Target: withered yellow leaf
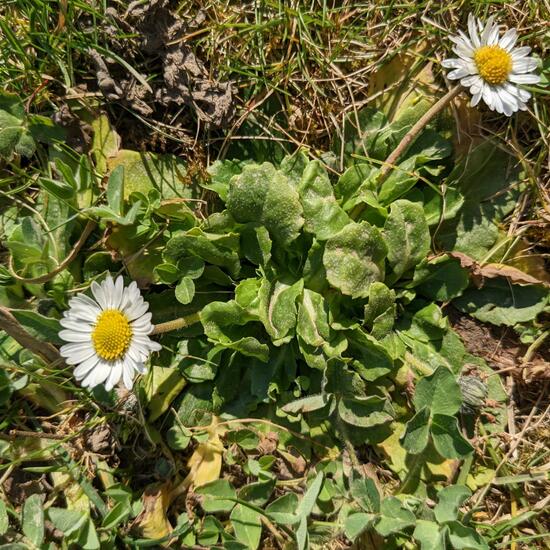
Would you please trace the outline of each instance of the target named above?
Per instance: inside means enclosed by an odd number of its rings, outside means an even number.
[[[135,532],[144,538],[151,539],[156,539],[168,536],[172,532],[172,527],[166,516],[167,510],[172,499],[171,495],[170,484],[166,483],[160,484],[156,483],[147,487],[142,495],[143,509],[135,520],[132,527]]]

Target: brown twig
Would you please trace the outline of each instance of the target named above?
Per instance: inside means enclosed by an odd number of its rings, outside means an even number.
[[[453,88],[427,111],[412,127],[402,139],[394,151],[386,159],[377,179],[378,186],[384,182],[394,168],[399,158],[406,150],[431,120],[445,108],[459,94],[462,89],[461,84]]]
[[[384,161],[376,179],[377,186],[381,186],[391,173],[394,168],[397,168],[396,164],[401,156],[413,142],[432,119],[444,109],[462,90],[462,86],[458,85],[453,88],[444,96],[439,99],[412,127],[402,139],[393,152]],[[357,219],[365,207],[365,203],[360,203],[354,209],[351,214],[352,219]]]
[[[7,307],[0,306],[0,329],[5,331],[8,335],[15,339],[20,345],[41,357],[49,363],[61,364],[63,360],[57,349],[52,344],[38,340],[25,329],[13,315]]]
[[[25,431],[21,430],[13,429],[9,431],[9,437],[26,437],[44,439],[61,440],[66,438],[68,436],[64,435],[56,434],[40,432]]]
[[[18,281],[28,284],[42,284],[52,279],[63,270],[75,259],[86,240],[96,225],[95,221],[89,219],[80,237],[73,247],[69,254],[54,270],[44,275],[32,278],[25,278],[14,272],[13,259],[10,255],[9,266],[10,275]]]

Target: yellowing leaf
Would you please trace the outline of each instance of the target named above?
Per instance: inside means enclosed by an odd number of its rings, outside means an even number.
[[[213,438],[211,438],[206,442],[199,445],[189,460],[188,465],[191,469],[190,474],[192,480],[192,484],[196,487],[206,484],[219,478],[221,471],[223,446],[217,433]]]
[[[123,149],[114,157],[108,160],[109,171],[120,165],[124,166],[124,199],[126,200],[132,192],[140,192],[146,196],[152,189],[157,189],[165,200],[177,197],[190,197],[192,193],[185,162],[181,159],[172,155],[159,155]]]
[[[92,153],[98,172],[103,175],[107,172],[109,159],[117,155],[120,145],[120,138],[116,131],[111,126],[108,116],[106,114],[101,114],[90,122],[94,132],[92,147]]]
[[[424,45],[419,43],[414,51],[409,50],[405,53],[399,54],[373,74],[369,84],[369,95],[381,94],[376,104],[393,122],[404,117],[404,122],[414,123],[432,104],[425,99],[433,94],[429,87],[434,85],[434,78],[432,70],[433,64],[422,60]],[[423,66],[419,72],[415,70],[415,66]],[[412,114],[412,120],[408,120]]]
[[[185,479],[176,486],[171,492],[171,499],[174,499],[185,492],[190,486],[197,487],[219,479],[222,463],[222,456],[224,448],[219,436],[225,432],[225,428],[218,426],[218,419],[214,416],[212,419],[211,425],[207,428],[208,436],[207,440],[199,444],[188,461],[189,472]]]
[[[148,377],[148,382],[145,386],[145,390],[146,396],[149,402],[149,421],[152,422],[161,416],[169,407],[173,400],[185,386],[187,383],[186,379],[182,377],[178,369],[157,366],[153,366]]]
[[[166,516],[167,510],[172,499],[169,482],[162,484],[154,484],[147,487],[144,492],[142,497],[143,509],[134,521],[132,528],[140,537],[151,539],[156,539],[164,537],[171,533],[172,527]]]

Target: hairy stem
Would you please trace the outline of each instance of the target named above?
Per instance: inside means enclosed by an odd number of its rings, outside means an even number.
[[[198,312],[184,317],[179,318],[156,325],[155,326],[151,334],[153,335],[160,334],[172,331],[186,328],[196,323],[200,322],[200,317]]]

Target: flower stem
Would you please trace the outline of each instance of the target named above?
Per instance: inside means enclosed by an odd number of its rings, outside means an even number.
[[[383,166],[378,176],[377,181],[379,185],[386,179],[394,167],[399,158],[416,138],[419,134],[435,116],[441,112],[460,92],[462,88],[461,85],[457,85],[435,103],[412,127],[402,139],[396,148],[387,158],[384,162]]]
[[[377,185],[380,186],[388,177],[394,168],[396,168],[396,163],[400,157],[432,119],[451,103],[451,101],[459,94],[462,89],[461,85],[457,85],[435,103],[412,127],[402,139],[395,149],[386,159],[383,163],[376,180]],[[364,203],[360,203],[354,210],[350,216],[355,220],[365,207]]]
[[[184,317],[179,318],[169,321],[155,325],[151,335],[154,335],[182,329],[186,328],[196,323],[200,322],[200,316],[198,312]]]

